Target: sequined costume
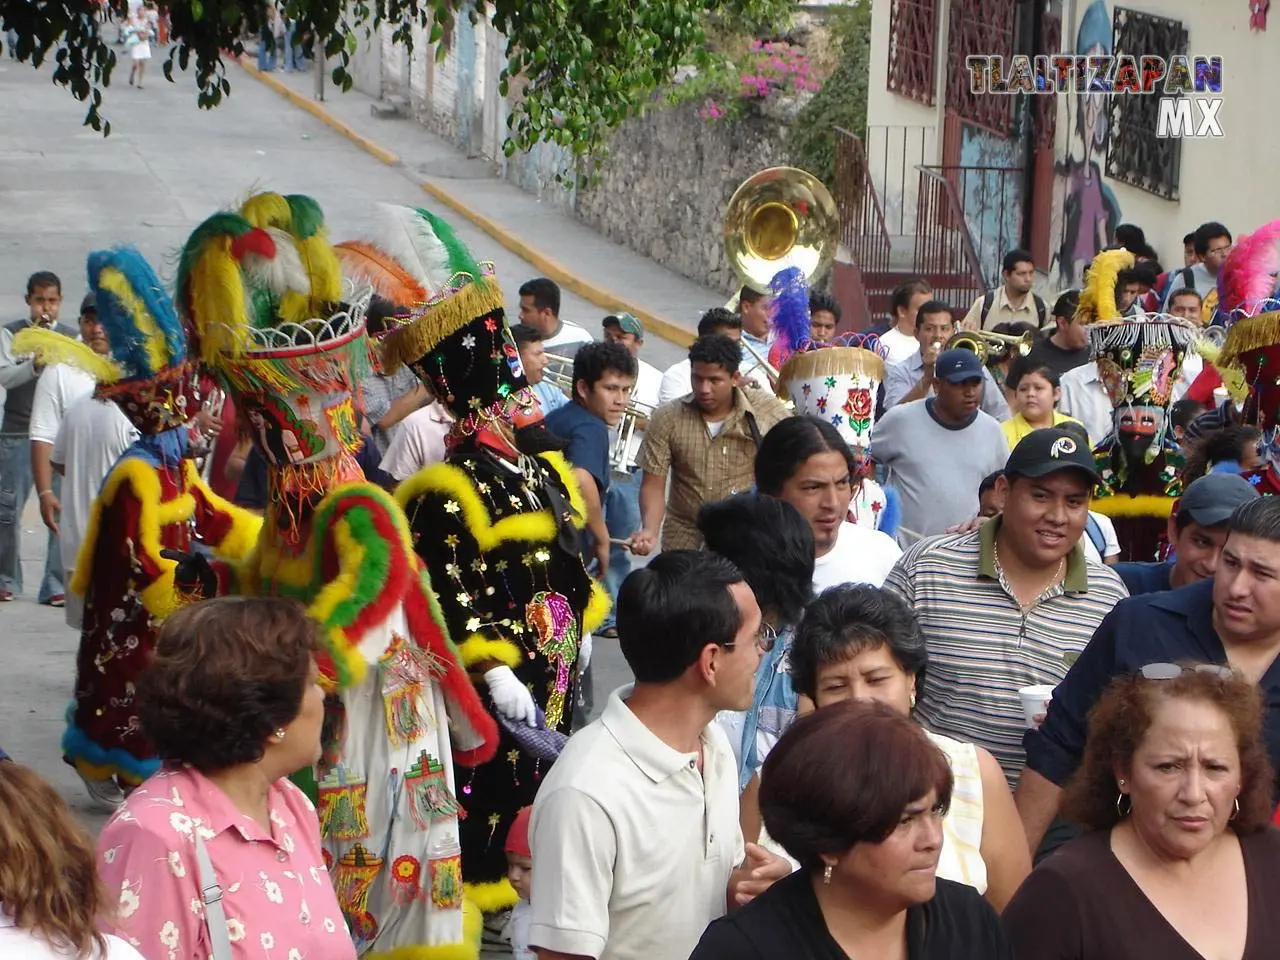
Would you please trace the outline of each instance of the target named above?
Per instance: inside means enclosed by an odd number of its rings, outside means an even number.
[[[1133,255],[1126,250],[1109,250],[1095,257],[1077,311],[1077,322],[1086,323],[1100,380],[1113,404],[1113,425],[1110,434],[1097,444],[1094,453],[1100,479],[1090,508],[1112,519],[1121,548],[1122,561],[1154,561],[1175,503],[1181,492],[1183,459],[1168,423],[1168,412],[1184,357],[1197,340],[1197,330],[1187,322],[1164,314],[1121,319],[1114,294],[1120,271],[1132,267]]]
[[[423,469],[403,483],[395,494],[408,515],[417,552],[434,575],[440,606],[474,679],[508,669],[531,693],[546,725],[535,731],[500,718],[500,743],[494,761],[458,775],[466,818],[461,827],[464,871],[469,898],[486,913],[514,905],[517,896],[505,877],[504,837],[519,808],[530,804],[553,755],[538,748],[539,737],[568,732],[575,701],[580,637],[600,624],[610,607],[606,592],[585,572],[577,536],[585,521],[586,510],[567,463],[557,454],[528,455],[517,449],[512,423],[525,423],[537,410],[504,315],[502,292],[488,269],[474,262],[447,226],[424,211],[409,211],[417,216],[416,230],[448,251],[434,276],[428,268],[428,285],[438,293],[414,321],[387,336],[383,355],[390,370],[407,363],[457,417],[447,461]],[[480,687],[487,704],[494,705],[493,691]]]
[[[98,379],[97,397],[115,401],[141,434],[113,467],[92,507],[70,589],[85,599],[74,696],[62,742],[64,757],[89,781],[115,780],[122,787],[134,786],[158,769],[159,762],[135,712],[134,682],[148,663],[160,622],[185,599],[174,580],[175,560],[160,556],[163,549],[190,550],[194,538],[228,559],[239,559],[251,549],[260,525],[259,519],[219,498],[203,483],[187,454],[189,421],[201,408],[195,365],[188,357],[188,335],[157,275],[139,253],[126,247],[89,255],[89,282],[111,350],[109,359],[92,353],[84,344],[34,327],[15,336],[14,351],[80,367]]]
[[[369,349],[363,319],[370,293],[344,282],[318,206],[307,197],[262,194],[249,199],[238,215],[218,214],[195,232],[186,249],[179,279],[183,302],[204,337],[206,361],[250,420],[254,442],[268,462],[269,504],[257,548],[244,564],[221,572],[225,587],[252,594],[297,597],[321,626],[326,646],[321,673],[335,692],[328,697],[323,759],[301,778],[317,801],[326,861],[359,956],[403,960],[471,960],[479,955],[479,913],[464,911],[454,763],[473,763],[492,758],[498,736],[443,625],[429,575],[414,553],[406,517],[391,496],[366,480],[356,461],[359,384],[368,371]]]

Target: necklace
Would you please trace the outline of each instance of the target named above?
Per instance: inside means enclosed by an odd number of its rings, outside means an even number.
[[[1000,560],[998,546],[993,541],[993,558],[999,584],[1010,596],[1014,598],[1023,614],[1027,613],[1031,609],[1059,582],[1064,572],[1066,561],[1066,557],[1061,558],[1052,576],[1042,588],[1037,592],[1029,603],[1025,603],[1013,588],[1008,579]]]

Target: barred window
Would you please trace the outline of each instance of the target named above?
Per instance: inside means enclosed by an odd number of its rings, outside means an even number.
[[[933,105],[935,98],[937,11],[937,0],[891,0],[887,90],[927,105]]]
[[[1003,135],[1011,135],[1014,129],[1016,104],[1021,98],[975,94],[970,88],[970,73],[965,67],[968,57],[998,53],[1007,56],[1015,51],[1015,27],[1018,4],[1005,0],[952,0],[949,16],[948,44],[947,105],[965,121]]]

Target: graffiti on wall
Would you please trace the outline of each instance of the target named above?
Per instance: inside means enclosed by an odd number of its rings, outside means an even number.
[[[1017,138],[1004,136],[966,123],[961,126],[959,161],[964,172],[959,187],[966,219],[986,281],[992,287],[1000,283],[1002,259],[1005,252],[1020,245],[1023,183],[1021,172],[1023,147]]]
[[[1109,117],[1105,94],[1079,92],[1074,94],[1066,110],[1072,119],[1065,158],[1055,168],[1054,211],[1062,211],[1058,223],[1059,242],[1055,256],[1057,280],[1065,287],[1081,287],[1083,272],[1097,252],[1114,243],[1115,231],[1121,216],[1120,205],[1102,177],[1109,134]],[[1092,0],[1079,22],[1074,54],[1087,56],[1110,56],[1113,51],[1111,15],[1104,0]]]

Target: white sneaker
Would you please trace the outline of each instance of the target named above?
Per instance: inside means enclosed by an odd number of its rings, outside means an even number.
[[[123,804],[125,797],[123,792],[114,779],[108,778],[104,780],[91,779],[76,770],[90,797],[98,807],[106,812],[113,812]]]

